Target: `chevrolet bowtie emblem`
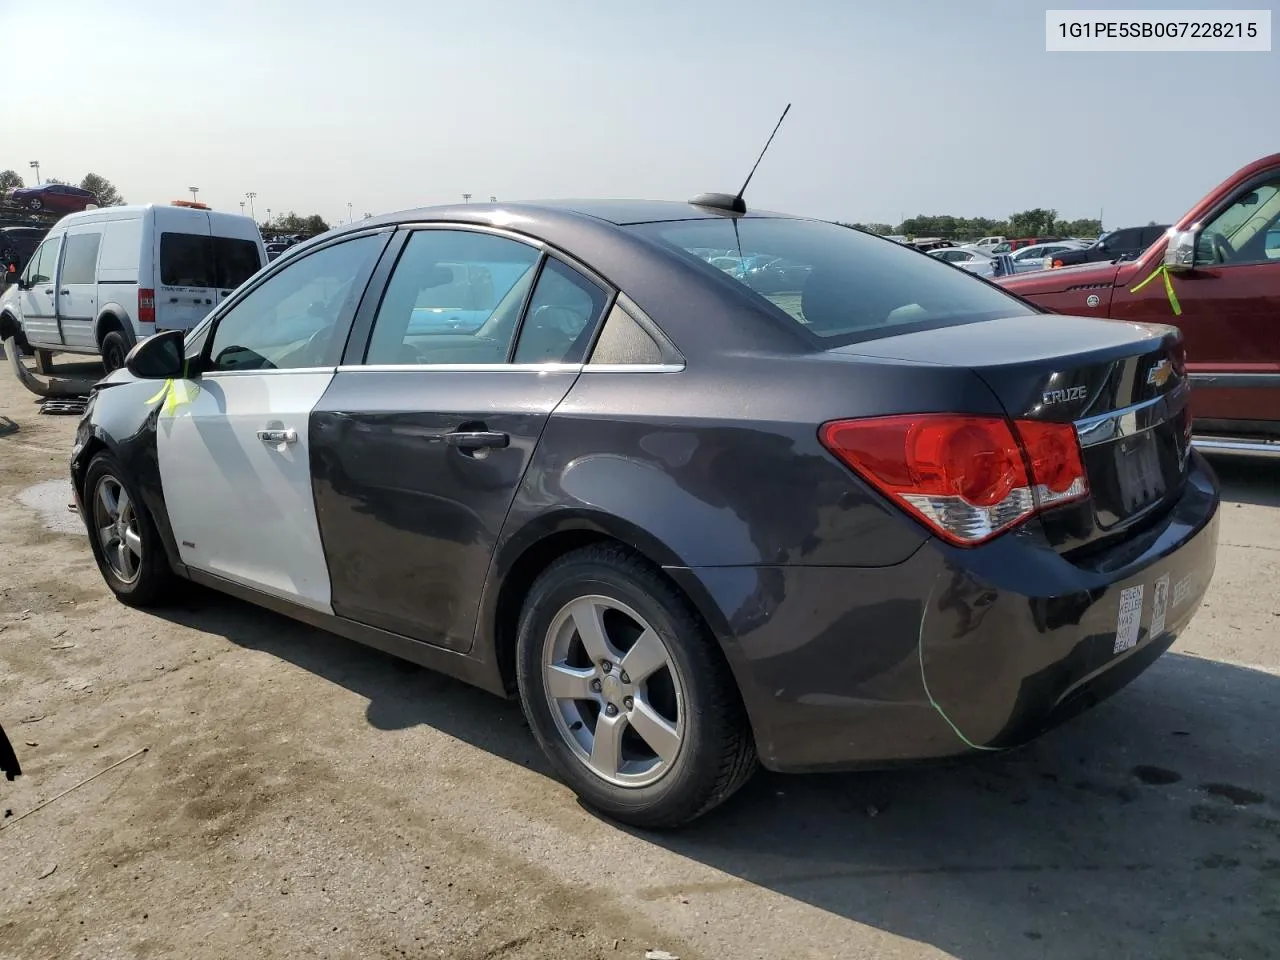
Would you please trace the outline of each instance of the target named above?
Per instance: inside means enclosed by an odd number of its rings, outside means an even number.
[[[1163,386],[1167,381],[1171,375],[1172,371],[1170,363],[1167,359],[1161,359],[1158,363],[1151,368],[1147,376],[1147,383],[1159,387]]]

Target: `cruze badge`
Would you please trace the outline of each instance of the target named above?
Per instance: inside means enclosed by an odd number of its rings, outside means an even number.
[[[1171,375],[1171,367],[1168,359],[1162,359],[1151,368],[1147,376],[1147,383],[1159,387],[1164,385]]]
[[[1042,395],[1042,404],[1048,405],[1084,399],[1087,394],[1087,388],[1083,386],[1075,386],[1066,388],[1057,389],[1046,392]]]

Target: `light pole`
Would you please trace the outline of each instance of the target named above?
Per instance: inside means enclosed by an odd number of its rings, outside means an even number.
[[[353,204],[350,202],[348,202],[348,223],[353,222],[353,212],[352,214]]]
[[[266,222],[268,226],[271,224],[272,219],[270,207],[266,209],[267,218]]]
[[[193,202],[197,202],[197,196],[199,189],[197,186],[191,186],[187,189],[192,193]]]
[[[496,196],[491,195],[489,199],[490,204],[491,203],[495,203],[498,201],[497,200]]]
[[[256,192],[250,191],[245,193],[245,195],[249,203],[250,213],[251,218],[255,219],[256,223],[256,217],[254,213],[253,200],[257,195]]]
[[[469,201],[472,195],[473,194],[467,193],[463,193],[462,196],[464,203]]]
[[[30,161],[29,166],[35,170],[36,183],[37,187],[40,183],[40,173],[39,169],[40,165],[39,161]]]
[[[241,212],[241,215],[244,215],[245,201],[240,201],[239,204]]]

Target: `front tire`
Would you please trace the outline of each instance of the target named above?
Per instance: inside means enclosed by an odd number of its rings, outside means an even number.
[[[171,596],[178,580],[169,565],[157,530],[133,483],[110,453],[100,452],[92,459],[86,472],[82,499],[88,518],[87,526],[95,559],[107,585],[122,603],[139,607],[156,605]]]
[[[30,201],[30,210],[38,212],[43,209],[43,203],[39,198],[35,198]]]
[[[574,551],[552,564],[534,583],[524,604],[517,641],[517,676],[521,702],[534,735],[557,772],[587,805],[618,821],[644,828],[670,828],[689,822],[726,800],[749,779],[756,766],[755,748],[737,688],[716,642],[684,597],[658,571],[618,545],[597,545]]]
[[[100,349],[104,370],[108,374],[124,366],[129,347],[123,333],[117,330],[111,330],[103,338]]]

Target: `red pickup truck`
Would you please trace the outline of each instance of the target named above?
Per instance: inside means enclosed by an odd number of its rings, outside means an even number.
[[[1280,455],[1280,287],[1280,154],[1269,155],[1241,169],[1209,193],[1135,260],[1085,265],[1007,276],[996,282],[1036,304],[1062,314],[1108,317],[1120,321],[1157,322],[1179,326],[1185,338],[1196,446],[1209,452]]]

